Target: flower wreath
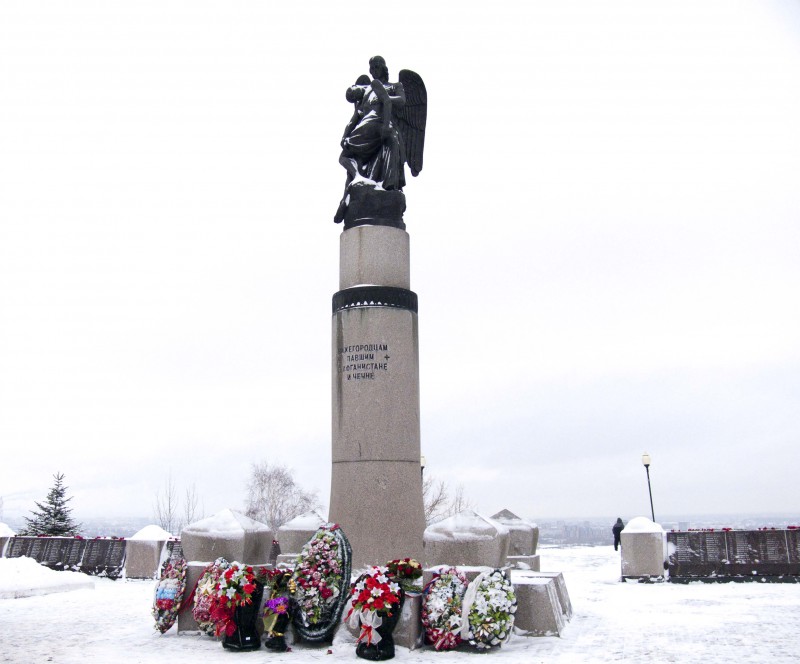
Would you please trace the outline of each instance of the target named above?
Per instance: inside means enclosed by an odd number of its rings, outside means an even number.
[[[434,646],[436,650],[448,650],[457,647],[461,641],[462,601],[468,585],[465,575],[455,568],[448,568],[437,573],[424,589],[422,615],[422,623],[425,630],[426,641]]]
[[[328,524],[319,529],[305,545],[297,560],[291,580],[296,586],[291,598],[294,600],[293,613],[293,623],[297,632],[303,639],[313,642],[326,640],[339,623],[344,606],[343,586],[350,581],[351,550],[349,543],[337,524]]]
[[[228,561],[221,557],[206,567],[203,574],[197,583],[192,614],[201,631],[211,636],[215,635],[215,616],[229,620],[228,612],[221,609],[217,592],[217,588],[221,575],[229,566]]]
[[[517,609],[517,599],[512,585],[500,570],[482,573],[469,585],[463,601],[463,617],[460,637],[479,649],[502,645],[510,639],[514,623],[514,614]]]
[[[383,624],[383,617],[390,617],[401,608],[403,597],[403,592],[399,584],[391,578],[388,567],[373,566],[365,573],[361,575],[353,585],[350,592],[350,608],[345,620],[354,630],[361,624],[361,632],[357,642],[365,641],[368,646],[378,643],[383,639],[376,629]]]
[[[182,558],[165,564],[156,587],[152,614],[155,619],[155,629],[163,634],[175,623],[182,601],[185,589],[186,569],[186,561]]]

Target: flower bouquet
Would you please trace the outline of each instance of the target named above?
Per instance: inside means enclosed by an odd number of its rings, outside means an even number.
[[[375,661],[390,659],[394,656],[394,644],[392,632],[399,618],[404,596],[402,588],[390,575],[387,567],[374,566],[360,576],[352,587],[350,593],[350,609],[345,619],[353,629],[361,626],[356,653],[359,657]]]
[[[427,643],[434,645],[436,650],[448,650],[457,647],[461,641],[462,607],[462,601],[468,585],[466,577],[454,567],[442,571],[433,577],[424,590],[422,616],[422,622]]]
[[[403,588],[404,592],[422,592],[422,587],[417,582],[423,576],[422,568],[419,562],[410,558],[392,560],[387,563],[388,575],[391,577]]]
[[[334,524],[329,524],[320,528],[304,547],[297,561],[291,580],[294,584],[292,615],[296,633],[305,640],[312,642],[330,640],[341,618],[345,599],[343,589],[345,583],[349,583],[351,550],[349,543],[340,528]]]
[[[253,567],[234,562],[221,573],[217,587],[217,596],[222,607],[233,613],[232,618],[220,625],[224,631],[223,647],[238,650],[254,650],[260,647],[260,638],[255,625],[263,588],[257,581]]]
[[[174,624],[180,609],[185,589],[186,561],[181,558],[173,562],[168,562],[164,567],[155,591],[154,603],[152,613],[155,619],[155,629],[163,634]]]
[[[233,619],[233,609],[229,610],[217,593],[217,588],[221,575],[230,564],[223,558],[219,558],[206,567],[196,586],[192,615],[202,632],[210,636],[217,636],[224,631],[225,625]],[[220,629],[216,627],[220,622]]]
[[[480,649],[501,645],[510,639],[514,623],[514,614],[517,608],[517,601],[512,585],[499,569],[480,575],[470,584],[464,598],[461,638]]]
[[[277,652],[284,652],[288,650],[284,635],[289,622],[290,595],[294,586],[291,580],[293,571],[285,569],[264,570],[263,578],[264,590],[264,605],[263,620],[265,640],[264,645],[267,649]]]

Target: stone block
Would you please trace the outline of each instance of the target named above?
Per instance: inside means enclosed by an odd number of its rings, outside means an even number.
[[[185,600],[189,597],[205,570],[207,563],[203,562],[190,562],[187,564],[186,579],[186,587],[184,596]],[[192,607],[189,607],[185,610],[179,611],[177,624],[179,633],[199,633],[199,627],[192,615]]]
[[[421,621],[422,605],[422,593],[406,593],[404,604],[399,621],[395,628],[394,635],[395,644],[413,650],[422,646],[424,642],[424,632]]]
[[[431,525],[424,531],[425,556],[426,566],[446,565],[451,566],[483,566],[493,568],[499,568],[505,566],[509,548],[510,536],[507,528],[495,520],[482,516],[471,510],[467,510]]]
[[[629,578],[648,579],[661,579],[665,578],[666,542],[665,533],[659,524],[654,523],[645,517],[637,517],[628,522],[621,534],[621,575],[623,579]]]
[[[127,543],[125,565],[125,573],[127,578],[144,579],[155,578],[158,573],[166,540],[162,541],[136,540],[130,538]]]
[[[515,615],[515,633],[526,636],[560,636],[564,629],[567,619],[559,597],[555,578],[524,572],[516,572],[511,575],[517,599],[517,611]]]
[[[0,538],[0,557],[5,557],[5,553],[8,543],[12,538],[13,536],[4,536]]]
[[[350,288],[355,286],[372,284],[410,289],[410,248],[409,235],[402,229],[386,226],[359,226],[340,234],[340,265],[339,290]]]
[[[549,578],[553,580],[562,611],[564,613],[566,620],[570,620],[573,614],[573,611],[565,580],[562,572],[537,572],[524,574],[524,576],[534,576],[542,578]]]
[[[508,510],[505,509],[490,517],[505,526],[509,531],[510,536],[509,549],[509,555],[516,556],[526,556],[535,554],[538,541],[538,527]]]
[[[507,564],[514,569],[540,571],[540,555],[509,555],[507,558]]]
[[[320,527],[325,525],[327,521],[315,511],[310,511],[299,516],[289,521],[278,529],[276,536],[280,546],[281,553],[278,558],[286,554],[294,554],[295,556],[300,553],[304,545],[312,538]]]
[[[272,533],[269,527],[232,510],[226,509],[212,516],[185,527],[181,534],[181,538],[184,555],[187,560],[208,563],[221,556],[230,562],[235,561],[252,565],[264,565],[268,564],[272,542]]]

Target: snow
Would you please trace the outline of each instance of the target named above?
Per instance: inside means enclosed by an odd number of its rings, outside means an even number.
[[[620,557],[611,546],[540,550],[544,570],[563,572],[575,614],[561,637],[525,637],[516,635],[499,650],[484,654],[480,662],[577,664],[621,661],[643,663],[680,662],[776,664],[795,662],[800,645],[800,586],[793,584],[730,583],[726,584],[619,583]],[[218,641],[205,636],[178,634],[174,628],[162,636],[155,631],[150,613],[155,581],[96,579],[93,587],[67,593],[0,600],[1,661],[19,663],[52,661],[58,664],[90,664],[116,661],[146,664],[167,661],[177,664],[228,662],[234,659],[298,664],[309,661],[355,661],[353,638],[340,629],[328,655],[328,647],[295,645],[292,652],[281,654],[262,652],[237,655],[224,650]],[[32,572],[34,561],[20,563],[20,559],[0,559],[0,592],[4,598],[17,576],[25,575],[29,583],[57,573],[62,589],[76,573],[48,571]],[[469,664],[477,661],[469,648],[452,653],[436,653],[427,648],[413,651],[398,647],[396,661],[413,663],[458,662]]]
[[[504,525],[495,520],[480,515],[472,510],[466,510],[435,523],[427,527],[424,534],[425,540],[436,541],[454,540],[467,541],[478,541],[495,539],[499,535],[506,535],[510,532]]]
[[[664,531],[660,524],[656,523],[645,517],[641,516],[630,520],[624,528],[622,532],[629,533],[664,533]]]
[[[0,558],[0,599],[12,599],[67,592],[82,589],[93,589],[95,582],[93,578],[81,573],[68,571],[56,571],[41,565],[31,558],[26,557]]]
[[[147,525],[132,536],[127,539],[131,540],[158,541],[166,541],[174,538],[171,534],[159,526],[157,525]]]
[[[15,534],[13,530],[5,523],[0,523],[0,537],[13,537]]]
[[[322,526],[324,526],[328,521],[315,511],[309,511],[294,518],[281,526],[279,530],[286,531],[292,530],[305,531],[315,531]]]
[[[192,524],[184,528],[185,532],[223,538],[238,535],[245,531],[249,532],[270,531],[269,527],[244,515],[229,509],[225,509],[215,514]]]

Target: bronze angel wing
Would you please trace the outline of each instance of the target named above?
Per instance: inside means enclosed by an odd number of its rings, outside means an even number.
[[[404,107],[397,109],[396,114],[405,154],[406,160],[413,176],[417,176],[422,169],[427,109],[427,95],[424,83],[420,76],[411,70],[400,70],[399,75],[399,81],[403,86],[406,98]]]

